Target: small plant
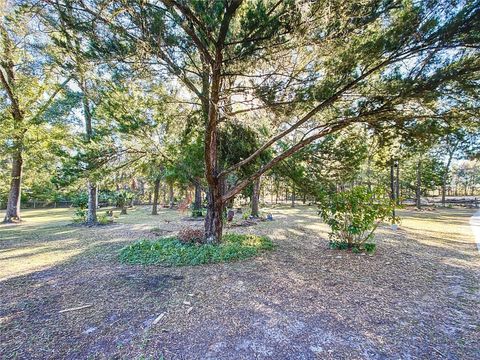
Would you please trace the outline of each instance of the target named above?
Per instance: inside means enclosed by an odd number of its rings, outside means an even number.
[[[348,243],[339,241],[331,241],[329,242],[329,246],[331,249],[338,250],[343,250],[348,249]]]
[[[183,229],[179,231],[178,236],[179,241],[185,244],[200,244],[204,243],[205,235],[204,236],[204,231],[202,229],[188,228],[183,228]]]
[[[125,190],[121,190],[117,192],[116,191],[115,196],[116,206],[121,209],[121,214],[126,215],[127,213],[127,204],[133,199],[134,195],[132,192]]]
[[[251,210],[245,210],[242,215],[242,218],[245,220],[249,219],[251,215]]]
[[[368,253],[374,253],[376,249],[376,244],[372,243],[365,243],[363,246],[364,250]]]
[[[203,213],[202,209],[194,209],[192,205],[192,211],[191,216],[195,218],[202,217],[204,216]]]
[[[178,240],[184,244],[203,244],[205,241],[205,234],[203,230],[202,229],[188,228],[184,228],[178,232]]]
[[[392,213],[394,202],[379,188],[371,190],[363,186],[358,186],[342,192],[324,194],[321,199],[319,207],[319,214],[322,218],[330,227],[330,247],[335,249],[352,248],[356,247],[360,250],[367,241],[373,239],[374,233],[381,222],[390,219],[396,221],[392,217]]]
[[[361,253],[361,249],[355,246],[355,247],[352,248],[352,253],[357,254]]]
[[[85,223],[87,218],[87,210],[83,208],[79,208],[75,210],[73,217],[73,222],[76,223]]]
[[[97,221],[99,225],[105,225],[113,223],[113,218],[110,216],[106,214],[102,214],[97,217]]]

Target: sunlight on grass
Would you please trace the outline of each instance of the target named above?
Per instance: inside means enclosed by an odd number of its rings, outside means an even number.
[[[44,246],[14,249],[6,253],[0,253],[0,281],[10,278],[30,273],[34,271],[39,271],[63,262],[82,252],[82,248],[78,247],[64,248],[63,245],[74,245],[77,241],[67,240],[62,242],[62,247],[50,246]]]
[[[101,244],[112,246],[122,243],[128,244],[140,238],[138,234],[149,234],[153,227],[173,234],[183,226],[202,226],[202,222],[180,222],[189,214],[160,208],[158,216],[151,216],[149,207],[138,207],[129,211],[128,215],[119,216],[119,210],[114,211],[116,225],[94,228],[71,226],[73,210],[64,208],[23,210],[24,223],[10,225],[0,225],[0,280],[34,272],[64,263],[80,255],[85,256],[87,251],[91,251]],[[480,255],[472,255],[472,249],[476,245],[468,220],[474,211],[466,209],[440,209],[429,212],[420,212],[409,210],[398,211],[402,221],[398,233],[393,232],[387,223],[380,227],[376,235],[378,241],[385,241],[400,236],[422,245],[431,247],[432,251],[437,252],[454,250],[457,258],[445,257],[444,262],[457,267],[479,266],[479,261],[472,264],[472,257],[480,261]],[[236,228],[234,232],[243,234],[262,233],[278,241],[293,237],[298,238],[300,247],[304,232],[313,237],[326,240],[328,236],[329,227],[321,222],[315,207],[299,205],[293,209],[287,205],[281,205],[261,209],[262,214],[272,213],[275,220],[262,222],[253,227]],[[100,209],[99,214],[103,213],[106,209]]]

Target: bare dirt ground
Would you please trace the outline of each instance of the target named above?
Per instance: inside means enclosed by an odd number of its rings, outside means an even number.
[[[148,215],[148,208],[140,208],[118,219],[118,224],[96,228],[69,226],[71,210],[59,209],[26,211],[24,224],[0,227],[0,359],[7,359],[372,359],[480,359],[480,257],[469,224],[470,210],[449,209],[424,212],[402,211],[403,222],[397,233],[384,226],[378,231],[376,255],[360,255],[328,249],[327,227],[320,223],[314,208],[300,206],[294,209],[279,207],[272,209],[275,221],[226,231],[253,232],[270,236],[278,248],[257,258],[241,262],[192,267],[133,266],[120,264],[117,260],[118,249],[139,238],[155,238],[151,231],[168,234],[185,225],[201,226],[201,222],[185,221],[185,215],[164,209],[159,216]],[[80,310],[58,313],[62,310],[85,305],[93,305]]]

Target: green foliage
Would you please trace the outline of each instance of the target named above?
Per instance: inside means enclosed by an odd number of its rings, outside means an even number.
[[[394,204],[391,201],[380,188],[370,190],[366,187],[361,186],[357,186],[345,191],[334,193],[327,193],[323,195],[319,205],[319,214],[326,223],[330,226],[331,230],[329,234],[331,242],[329,247],[339,249],[357,247],[361,246],[368,240],[372,239],[375,231],[381,221],[391,218]]]
[[[316,196],[322,191],[338,183],[344,183],[353,180],[358,173],[361,165],[365,161],[367,154],[367,145],[365,141],[365,131],[357,127],[353,127],[344,132],[325,136],[324,138],[309,145],[289,158],[274,167],[273,174],[278,178],[291,181],[293,185],[304,193]],[[285,149],[292,145],[287,143],[281,143],[281,146]]]
[[[335,250],[343,250],[348,249],[348,243],[341,241],[335,241],[331,240],[329,243],[329,248]]]
[[[84,208],[79,208],[75,210],[73,217],[73,222],[76,223],[84,223],[86,222],[87,214],[87,210]]]
[[[88,197],[87,193],[83,192],[76,194],[72,199],[72,203],[73,207],[81,209],[86,209],[88,205]]]
[[[352,249],[352,253],[358,254],[362,252],[361,251],[358,247],[353,247]]]
[[[363,246],[364,250],[368,253],[372,253],[375,252],[376,248],[376,244],[372,243],[365,243]]]
[[[130,191],[126,190],[120,190],[115,193],[115,201],[116,205],[118,208],[122,208],[126,206],[127,205],[129,201],[133,199],[134,195],[135,194]]]
[[[193,207],[193,203],[191,206],[192,211],[191,216],[195,218],[202,217],[204,216],[204,212],[203,209],[194,209]]]
[[[155,241],[141,240],[122,249],[119,256],[121,262],[133,264],[142,264],[146,265],[155,264],[163,264],[175,266],[208,264],[213,263],[226,262],[245,259],[255,256],[264,251],[273,249],[274,245],[267,237],[254,235],[227,234],[223,236],[222,243],[218,245],[208,244],[186,244],[174,237],[163,238]]]
[[[245,209],[242,214],[242,219],[246,220],[250,218],[249,217],[251,216],[251,209]]]
[[[111,217],[106,214],[101,214],[97,216],[97,223],[100,225],[105,225],[113,223],[113,221],[112,217]]]

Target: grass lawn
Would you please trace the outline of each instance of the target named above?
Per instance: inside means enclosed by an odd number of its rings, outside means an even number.
[[[281,206],[270,209],[276,221],[260,223],[256,226],[230,228],[228,232],[268,236],[277,245],[275,249],[250,259],[229,263],[178,267],[129,265],[118,262],[120,248],[140,239],[156,239],[160,236],[171,236],[184,226],[202,227],[202,222],[189,220],[187,215],[168,209],[161,210],[159,216],[150,216],[148,208],[140,207],[117,219],[117,224],[93,228],[71,225],[72,210],[68,209],[27,210],[23,213],[25,222],[14,225],[0,225],[0,358],[138,359],[142,358],[189,359],[353,359],[444,359],[480,359],[480,257],[469,224],[473,210],[447,209],[423,212],[401,210],[402,223],[398,232],[393,232],[386,226],[378,229],[377,250],[373,256],[328,249],[328,228],[320,222],[314,207],[299,206],[295,208]],[[89,307],[67,312],[58,311],[82,306]]]

